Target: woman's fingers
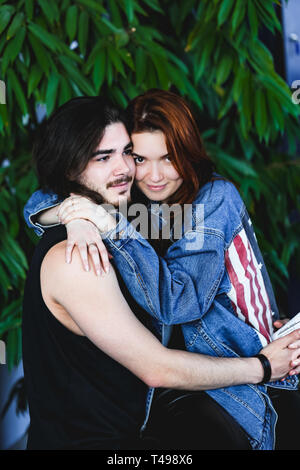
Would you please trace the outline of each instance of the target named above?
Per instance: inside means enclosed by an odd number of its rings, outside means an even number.
[[[97,243],[97,245],[101,259],[103,268],[106,273],[110,272],[109,271],[110,264],[109,259],[109,254],[102,240],[103,239],[99,239]]]
[[[101,263],[100,258],[98,246],[96,243],[90,243],[88,246],[88,251],[90,256],[91,256],[95,271],[98,276],[100,276],[102,273]]]
[[[90,200],[81,196],[72,196],[67,198],[60,204],[60,205],[58,209],[57,215],[60,220],[65,214],[67,214],[71,212],[71,211],[80,207],[88,206],[91,202]]]
[[[300,365],[298,365],[298,366],[292,369],[289,373],[289,375],[296,375],[300,374]]]
[[[109,258],[110,256],[104,244],[98,231],[92,223],[86,220],[76,218],[76,220],[69,221],[66,225],[68,237],[66,248],[66,262],[71,263],[73,249],[77,246],[83,266],[86,271],[90,270],[89,256],[90,257],[96,273],[97,275],[101,275],[103,271],[108,272],[110,267]]]
[[[75,241],[71,239],[68,239],[67,242],[65,255],[66,263],[71,263],[72,259],[72,252],[75,245]]]
[[[71,215],[73,215],[79,212],[83,212],[83,213],[88,210],[88,207],[86,207],[82,204],[77,204],[79,205],[71,205],[67,206],[61,210],[59,211],[58,215],[59,221],[60,219],[63,223],[65,219],[66,219]]]
[[[298,340],[294,342],[289,344],[288,347],[290,349],[296,349],[300,347],[300,340]]]
[[[89,253],[92,259],[95,270],[97,275],[101,275],[103,270],[107,273],[109,272],[109,267],[110,265],[108,252],[104,244],[101,239],[99,239],[89,245]]]
[[[89,271],[90,269],[88,258],[88,248],[86,243],[84,242],[80,242],[77,246],[79,251],[83,266],[85,270],[85,271]]]
[[[273,322],[273,326],[277,329],[279,329],[283,326],[291,319],[288,318],[283,319],[276,320]]]

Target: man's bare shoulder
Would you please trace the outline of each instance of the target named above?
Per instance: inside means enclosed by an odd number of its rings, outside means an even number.
[[[110,265],[109,273],[102,274],[101,276],[97,276],[90,258],[89,262],[90,266],[90,271],[85,271],[82,262],[79,252],[77,248],[73,250],[71,263],[66,263],[66,252],[67,240],[63,240],[52,247],[47,253],[42,264],[42,272],[46,274],[48,279],[52,278],[57,282],[61,281],[65,286],[71,283],[78,286],[83,285],[87,282],[98,285],[98,288],[108,288],[110,284],[115,282],[116,276],[113,267]]]

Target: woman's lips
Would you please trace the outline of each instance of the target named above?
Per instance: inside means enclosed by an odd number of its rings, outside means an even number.
[[[149,185],[147,184],[148,189],[151,191],[159,191],[163,190],[166,186],[166,184],[162,185],[154,185],[156,186]]]

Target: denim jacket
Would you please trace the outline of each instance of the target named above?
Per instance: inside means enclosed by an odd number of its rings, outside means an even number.
[[[191,218],[183,229],[183,236],[172,244],[163,258],[158,256],[147,240],[119,212],[117,228],[105,234],[105,241],[124,280],[133,297],[161,326],[163,344],[167,344],[170,333],[169,325],[180,324],[188,351],[219,357],[250,357],[256,355],[271,339],[273,330],[272,323],[279,315],[269,277],[254,234],[251,221],[239,193],[230,182],[220,179],[201,187],[192,206]],[[267,393],[267,387],[283,388],[293,390],[298,387],[298,377],[292,376],[283,381],[273,382],[267,385],[254,385],[248,384],[205,391],[231,414],[246,432],[254,450],[270,450],[274,448],[277,416]],[[57,204],[56,195],[38,192],[28,201],[24,211],[25,218],[30,227],[30,215]],[[149,412],[153,391],[149,391],[147,416]],[[42,232],[42,227],[35,227],[35,231]]]

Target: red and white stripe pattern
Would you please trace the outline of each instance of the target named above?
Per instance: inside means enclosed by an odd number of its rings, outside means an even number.
[[[238,318],[250,325],[257,331],[263,346],[270,342],[273,333],[272,318],[272,313],[268,296],[261,271],[262,265],[258,263],[244,228],[234,239],[225,254],[225,261],[226,267],[231,283],[231,289],[228,294]]]

